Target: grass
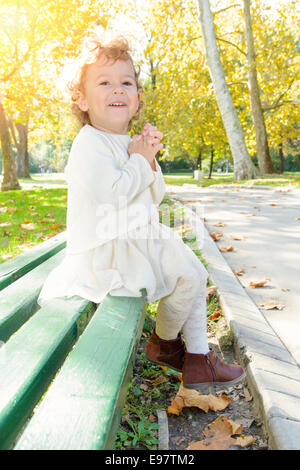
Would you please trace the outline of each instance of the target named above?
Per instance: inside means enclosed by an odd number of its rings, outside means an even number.
[[[197,181],[193,179],[193,174],[179,173],[168,173],[164,174],[165,183],[168,184],[173,185],[194,184],[201,187],[205,187],[213,185],[219,185],[230,184],[237,185],[241,184],[250,185],[285,186],[300,187],[300,172],[288,172],[281,174],[268,175],[261,178],[245,180],[233,180],[233,173],[224,174],[222,173],[213,173],[210,179],[205,175],[201,181]]]
[[[66,218],[67,188],[45,188],[41,187],[37,189],[0,192],[0,264],[17,255],[29,248],[40,243],[66,229]]]

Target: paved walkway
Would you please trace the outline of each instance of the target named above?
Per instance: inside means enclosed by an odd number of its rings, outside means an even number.
[[[222,306],[238,338],[239,346],[248,350],[246,363],[250,362],[248,369],[249,380],[256,389],[268,430],[272,435],[272,448],[300,449],[300,315],[299,311],[300,301],[300,219],[300,190],[270,189],[257,188],[219,187],[198,188],[193,185],[175,186],[167,185],[167,193],[191,209],[202,208],[206,228],[203,252],[210,266],[210,274],[221,293]],[[272,300],[284,308],[267,310],[261,307],[260,303]],[[214,242],[208,233],[223,232],[219,241]],[[222,245],[226,246],[233,245],[233,251],[220,252],[218,248]],[[264,287],[251,287],[249,282],[266,281]],[[233,270],[245,269],[242,276],[234,276]],[[232,236],[243,236],[244,240],[233,240]],[[227,225],[214,226],[220,222]]]

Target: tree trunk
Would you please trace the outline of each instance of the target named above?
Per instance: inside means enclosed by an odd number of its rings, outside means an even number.
[[[12,150],[10,134],[9,133],[9,129],[4,109],[0,101],[0,136],[2,153],[2,157],[3,177],[1,188],[2,191],[22,189],[18,181],[16,173],[16,166]]]
[[[16,127],[18,131],[19,137],[18,153],[17,166],[17,176],[24,178],[30,178],[29,158],[28,149],[28,124],[16,123]]]
[[[257,78],[256,61],[256,56],[255,52],[250,9],[250,0],[243,0],[244,8],[245,36],[247,48],[248,76],[248,84],[250,95],[250,102],[251,112],[254,124],[256,137],[256,143],[257,155],[259,167],[262,173],[274,173],[274,167],[270,156],[266,128],[260,98],[260,91]]]
[[[201,26],[205,49],[207,63],[214,88],[217,102],[228,140],[233,157],[234,165],[234,179],[247,179],[258,176],[259,172],[254,165],[249,155],[245,142],[243,131],[240,124],[237,113],[234,107],[230,93],[227,85],[223,68],[220,59],[216,41],[212,14],[210,9],[209,0],[198,0],[199,6],[199,18]]]
[[[16,165],[17,167],[17,176],[20,178],[31,178],[30,173],[29,163],[28,144],[28,122],[24,125],[18,122],[14,124],[12,119],[8,119],[8,124],[12,134],[13,140],[18,152]],[[18,132],[19,139],[17,139],[15,132],[15,126]]]
[[[210,179],[212,174],[213,164],[214,154],[214,150],[212,146],[211,149],[210,164],[209,172],[209,176],[208,178]]]
[[[199,152],[196,162],[196,169],[202,170],[202,149],[200,149]]]
[[[282,141],[279,145],[279,149],[280,165],[280,173],[284,173],[285,167],[285,161],[283,153],[283,146]]]

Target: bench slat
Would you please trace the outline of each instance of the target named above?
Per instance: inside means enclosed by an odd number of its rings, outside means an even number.
[[[10,285],[0,292],[0,340],[5,342],[11,335],[21,327],[36,310],[39,306],[36,302],[43,284],[48,274],[54,267],[60,263],[64,256],[66,250],[63,250],[56,254],[39,266],[32,270],[12,284]]]
[[[7,449],[12,445],[24,423],[43,394],[77,338],[91,318],[97,305],[76,295],[68,299],[59,298],[43,307],[26,323],[15,334],[1,349],[0,386],[0,449]]]
[[[34,449],[51,450],[71,449],[75,450],[98,449],[111,449],[113,445],[120,421],[121,411],[125,401],[129,381],[131,376],[136,350],[142,330],[147,306],[145,296],[146,292],[143,288],[143,296],[138,298],[107,296],[98,308],[92,319],[68,357],[40,405],[38,406],[15,447],[16,450]]]
[[[47,259],[66,247],[66,230],[53,237],[41,243],[27,251],[17,256],[12,259],[0,264],[0,291],[6,287],[40,264]]]

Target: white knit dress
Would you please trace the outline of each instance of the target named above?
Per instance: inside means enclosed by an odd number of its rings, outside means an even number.
[[[108,134],[86,124],[81,130],[74,140],[65,172],[68,183],[67,231],[67,247],[65,255],[61,263],[49,273],[38,298],[38,304],[42,306],[55,297],[69,297],[77,295],[99,304],[109,292],[113,296],[124,296],[141,297],[141,289],[146,288],[148,302],[153,302],[172,293],[179,277],[191,278],[195,275],[207,278],[207,271],[192,250],[186,246],[179,235],[170,228],[159,222],[157,206],[163,198],[165,187],[160,167],[156,161],[157,172],[153,171],[146,159],[141,154],[128,155],[127,149],[131,139],[129,135]],[[138,215],[134,220],[134,228],[121,235],[111,235],[111,239],[97,238],[104,220],[95,216],[94,199],[101,198],[104,188],[117,187],[109,180],[110,175],[116,175],[119,183],[127,177],[125,189],[130,185],[139,193],[130,203],[145,201],[145,211],[150,198],[153,205],[156,204],[156,212],[147,223],[139,222]],[[114,173],[109,169],[109,158],[114,161]],[[78,178],[72,176],[78,170]],[[76,151],[79,157],[71,156]],[[106,188],[106,196],[111,194]],[[96,179],[95,185],[92,178]]]

